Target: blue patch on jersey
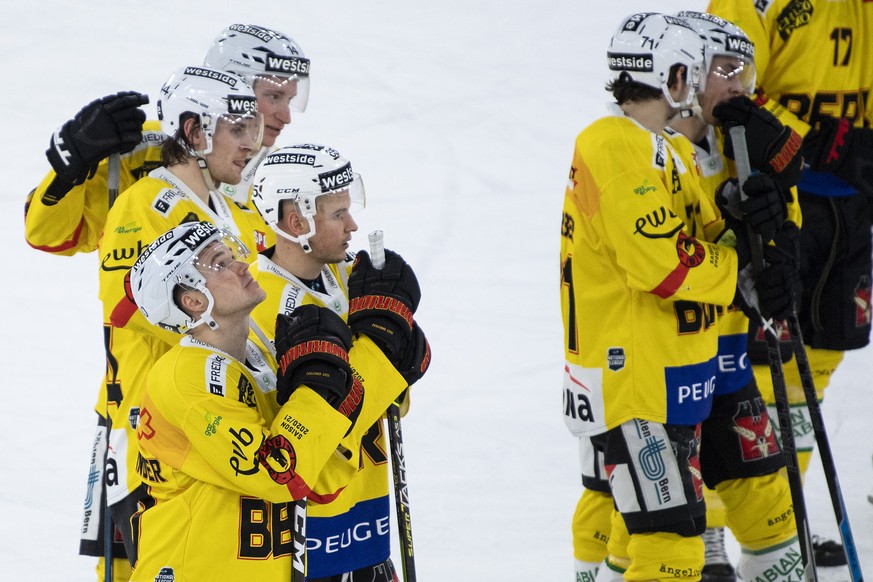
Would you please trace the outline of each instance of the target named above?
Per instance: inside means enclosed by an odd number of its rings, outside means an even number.
[[[855,195],[858,191],[855,187],[831,173],[814,171],[806,167],[802,173],[801,178],[797,185],[798,190],[809,193],[821,196],[840,197]]]
[[[321,578],[340,574],[385,561],[390,557],[390,513],[389,498],[388,495],[358,503],[346,513],[331,517],[308,517],[306,527],[306,544],[308,564],[307,578]]]
[[[667,424],[694,425],[700,422],[708,416],[711,409],[712,397],[715,389],[717,370],[717,355],[711,359],[697,364],[665,368],[665,379],[667,394]]]
[[[748,358],[747,349],[747,333],[720,336],[718,340],[718,367],[716,376],[715,395],[719,396],[732,393],[748,385],[753,379],[752,368]]]

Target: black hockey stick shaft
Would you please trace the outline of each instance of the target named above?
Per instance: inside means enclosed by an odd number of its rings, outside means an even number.
[[[307,508],[307,501],[306,498],[289,503],[289,508],[294,512],[293,519],[293,545],[291,571],[291,582],[305,582],[306,578],[306,530]]]
[[[400,406],[395,402],[390,405],[387,411],[387,418],[391,455],[395,497],[395,503],[402,556],[402,568],[405,582],[415,582],[416,578],[410,507],[408,491],[405,456],[400,418]]]
[[[798,462],[790,414],[790,410],[777,334],[771,324],[761,319],[766,338],[768,359],[773,386],[783,453],[785,459],[803,566],[803,579],[808,582],[818,580],[815,565],[808,519],[803,491],[803,481]],[[751,172],[744,126],[734,126],[729,129],[734,152],[741,197],[746,197],[742,189]],[[752,268],[756,275],[764,269],[763,242],[760,236],[748,227],[752,258]]]
[[[802,336],[799,320],[796,311],[792,311],[788,319],[793,351],[811,420],[812,425],[836,519],[842,541],[852,582],[862,582],[863,580],[857,549],[850,525],[833,455],[829,443],[822,413],[818,400],[811,369]]]
[[[107,466],[109,451],[109,443],[112,422],[109,413],[108,399],[107,401],[107,413],[105,421],[106,426],[105,439],[106,437],[104,458],[103,461],[104,465],[102,473],[103,481],[101,485],[103,489],[103,508],[104,518],[103,522],[104,550],[104,582],[113,582],[114,577],[113,549],[115,529],[108,501],[108,491]]]
[[[106,480],[106,463],[108,459],[109,443],[112,422],[110,417],[109,402],[107,397],[106,410],[106,455],[104,456],[103,485],[105,493],[103,508],[105,516],[104,523],[104,582],[112,582],[114,578],[113,567],[113,548],[115,527],[112,519],[108,501],[108,484]],[[111,209],[118,195],[120,186],[120,156],[117,152],[109,155],[108,164],[108,175],[107,179],[108,191],[108,207]]]
[[[389,441],[395,497],[395,506],[398,523],[399,538],[402,554],[402,569],[405,582],[416,582],[410,507],[407,483],[405,456],[402,433],[400,408],[398,402],[393,402],[386,412],[389,435]],[[368,235],[372,266],[377,269],[381,269],[385,263],[383,231],[375,230]]]

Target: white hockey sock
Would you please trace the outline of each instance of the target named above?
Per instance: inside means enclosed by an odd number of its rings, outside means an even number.
[[[599,568],[602,562],[587,562],[576,559],[575,562],[575,582],[594,582]]]
[[[803,566],[798,539],[795,537],[777,546],[757,551],[751,551],[743,547],[738,567],[738,577],[745,581],[766,580],[770,582],[794,582],[803,579]]]

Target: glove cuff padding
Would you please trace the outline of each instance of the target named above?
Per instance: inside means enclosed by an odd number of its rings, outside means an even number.
[[[401,359],[396,367],[398,371],[408,383],[411,386],[422,377],[430,366],[431,358],[431,351],[429,343],[424,333],[416,322],[413,328],[410,340]]]

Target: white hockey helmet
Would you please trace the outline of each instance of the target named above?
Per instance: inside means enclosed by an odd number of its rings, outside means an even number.
[[[755,46],[742,29],[730,22],[715,15],[703,12],[688,10],[684,10],[675,15],[687,21],[698,33],[704,41],[705,73],[701,78],[700,91],[705,90],[706,80],[709,74],[718,74],[728,78],[738,76],[743,87],[748,94],[752,94],[755,89],[756,76],[755,57]],[[712,70],[712,63],[715,56],[728,56],[738,59],[740,66],[730,71],[724,71]]]
[[[197,153],[204,156],[212,151],[212,139],[220,120],[235,124],[242,124],[250,134],[254,142],[253,151],[259,149],[263,133],[263,119],[257,108],[257,100],[251,87],[240,76],[220,70],[199,66],[188,66],[175,71],[162,86],[157,104],[157,109],[162,132],[170,137],[174,136],[181,126],[181,116],[189,112],[197,115],[206,139],[206,147]]]
[[[214,224],[203,221],[182,224],[166,232],[145,248],[131,269],[130,285],[134,300],[148,321],[165,329],[181,334],[204,323],[215,330],[218,326],[211,316],[214,300],[206,285],[205,272],[217,272],[228,266],[226,262],[212,264],[199,260],[205,250],[215,244],[224,244],[230,249],[233,260],[243,260],[250,254],[244,243],[227,231],[218,229]],[[196,321],[179,307],[174,300],[174,290],[180,285],[186,288],[199,290],[206,295],[208,303],[207,310]]]
[[[634,14],[624,19],[611,39],[607,57],[611,81],[629,80],[641,83],[661,90],[672,107],[682,109],[691,107],[704,67],[703,42],[698,33],[684,20],[676,17],[652,12]],[[687,81],[691,88],[687,96],[677,102],[670,97],[668,85],[670,69],[676,64],[685,66],[687,73]]]
[[[366,205],[365,189],[360,175],[354,172],[349,161],[342,157],[338,151],[326,146],[315,144],[301,144],[281,148],[267,156],[255,171],[252,190],[252,202],[266,222],[278,235],[301,245],[305,253],[312,250],[309,240],[316,232],[314,216],[317,212],[316,199],[321,196],[333,193],[348,193],[352,203],[362,208]],[[280,208],[283,200],[289,200],[294,202],[300,215],[307,220],[310,228],[308,233],[295,237],[279,228]]]
[[[206,66],[231,72],[243,77],[252,87],[258,77],[268,78],[277,77],[297,81],[297,92],[289,104],[292,110],[300,112],[305,111],[309,94],[310,59],[306,58],[300,46],[291,38],[283,33],[260,26],[243,24],[232,24],[221,32],[213,42],[204,60]]]

